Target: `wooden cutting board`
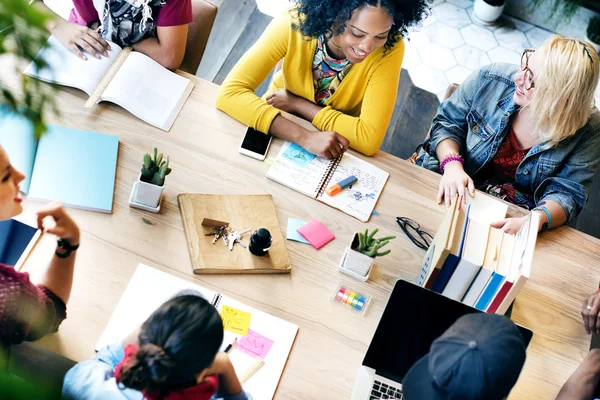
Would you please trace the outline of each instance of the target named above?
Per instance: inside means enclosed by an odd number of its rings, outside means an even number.
[[[292,270],[284,238],[281,232],[274,203],[271,195],[229,195],[189,194],[183,193],[178,195],[178,201],[189,251],[193,272],[197,274],[269,273],[288,273]],[[242,242],[248,247],[252,232],[260,228],[265,228],[269,230],[273,239],[272,246],[265,256],[259,257],[252,254],[249,250],[236,243],[231,252],[221,239],[213,244],[213,236],[204,236],[213,229],[201,225],[204,218],[229,222],[229,226],[236,231],[252,230],[241,238]]]

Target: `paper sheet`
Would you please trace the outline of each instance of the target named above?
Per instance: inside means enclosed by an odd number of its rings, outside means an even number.
[[[251,356],[255,357],[259,357],[264,360],[273,344],[273,340],[263,336],[253,330],[249,330],[248,335],[243,337],[238,341],[237,345],[237,349]]]
[[[250,313],[239,310],[235,308],[223,305],[221,312],[221,316],[223,321],[224,329],[227,331],[244,336],[248,335],[248,330],[250,325],[251,315]]]
[[[289,147],[283,152],[282,156],[287,159],[291,161],[300,167],[305,168],[317,157],[313,154],[308,152],[301,147],[294,143],[291,143]]]
[[[300,235],[296,230],[306,224],[306,222],[293,218],[288,218],[287,232],[286,236],[288,240],[291,240],[307,244],[310,243]]]

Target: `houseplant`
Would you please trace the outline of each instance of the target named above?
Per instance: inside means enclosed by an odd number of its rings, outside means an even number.
[[[374,237],[380,229],[377,228],[370,232],[366,228],[364,233],[358,232],[354,234],[351,244],[346,249],[339,266],[339,271],[364,281],[368,280],[375,258],[385,256],[391,252],[390,249],[382,251],[382,248],[388,244],[390,240],[395,239],[397,236],[388,236],[377,239]]]
[[[146,153],[143,158],[143,163],[140,174],[132,190],[132,202],[144,206],[151,208],[157,212],[160,207],[159,205],[165,186],[166,177],[172,171],[169,167],[169,157],[167,156],[165,161],[162,153],[158,154],[157,148],[154,148],[153,157]]]
[[[592,44],[596,50],[596,51],[600,53],[600,16],[595,16],[590,19],[586,32],[586,40]]]
[[[53,99],[55,87],[21,74],[22,69],[29,63],[33,61],[39,70],[47,66],[42,60],[35,60],[36,55],[46,42],[48,35],[46,25],[51,16],[34,6],[30,6],[28,0],[1,0],[0,5],[0,61],[8,65],[14,64],[16,69],[15,74],[20,80],[17,86],[10,86],[0,78],[0,102],[8,105],[14,112],[23,116],[32,122],[37,138],[45,131],[44,116],[47,111],[57,112],[56,104]]]
[[[473,10],[473,15],[477,22],[485,25],[489,25],[494,23],[501,15],[504,9],[505,5],[505,0],[475,0]]]

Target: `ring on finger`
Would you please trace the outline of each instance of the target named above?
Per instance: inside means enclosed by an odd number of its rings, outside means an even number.
[[[587,305],[586,308],[587,310],[591,310],[592,308],[592,306],[591,305]]]

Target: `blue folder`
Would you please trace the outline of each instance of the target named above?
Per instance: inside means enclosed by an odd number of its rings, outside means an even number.
[[[54,125],[48,125],[48,130],[39,141],[35,139],[33,129],[30,123],[22,117],[11,113],[6,105],[0,105],[0,143],[6,151],[12,164],[26,175],[26,179],[20,184],[22,192],[32,198],[57,201],[69,206],[94,211],[111,213],[112,207],[118,148],[118,136],[90,132]]]

